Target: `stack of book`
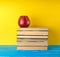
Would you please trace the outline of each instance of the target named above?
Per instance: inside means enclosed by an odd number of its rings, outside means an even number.
[[[48,29],[46,28],[20,28],[18,29],[17,38],[17,50],[47,50],[48,48]]]

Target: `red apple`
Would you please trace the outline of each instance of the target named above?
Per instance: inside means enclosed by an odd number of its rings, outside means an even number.
[[[29,16],[20,16],[18,21],[18,25],[21,27],[28,27],[30,25],[30,21],[28,17]]]

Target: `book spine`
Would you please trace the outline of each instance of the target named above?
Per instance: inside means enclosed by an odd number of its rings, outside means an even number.
[[[19,38],[48,38],[48,36],[17,36],[17,40]]]
[[[45,39],[41,38],[37,38],[39,39],[35,38],[36,39],[32,38],[31,39],[27,38],[26,39],[24,38],[25,39],[21,38],[16,40],[18,41],[16,42],[41,42],[48,41],[48,38],[43,38]]]
[[[39,32],[33,31],[34,32],[28,31],[24,32],[23,31],[16,33],[19,35],[24,35],[22,36],[27,35],[27,36],[30,35],[34,35],[32,36],[37,35],[37,36],[40,35],[38,36],[43,35],[48,35],[48,32],[41,32],[37,31]]]
[[[42,42],[17,42],[17,45],[22,46],[48,46],[48,42],[46,41]]]
[[[43,47],[19,47],[18,45],[17,50],[47,50],[49,48],[47,46]]]
[[[29,29],[25,28],[19,28],[18,31],[48,31],[48,29],[46,28],[27,28]]]

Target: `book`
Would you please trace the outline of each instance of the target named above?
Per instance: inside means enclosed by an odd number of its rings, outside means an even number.
[[[33,36],[23,36],[19,35],[21,36],[17,36],[17,40],[19,38],[48,38],[48,36],[35,36],[37,35]]]
[[[17,45],[17,50],[47,50],[49,48],[47,46],[43,46],[37,47],[26,47],[20,46],[22,47],[18,46]]]
[[[39,41],[35,42],[17,42],[17,45],[20,46],[48,46],[48,41],[46,40],[44,41],[37,42]]]
[[[41,42],[48,41],[48,38],[19,38],[18,37],[17,42]]]
[[[17,45],[20,46],[48,46],[48,42],[46,41],[42,42],[17,42]]]
[[[18,31],[48,31],[48,28],[19,28]]]
[[[42,35],[47,36],[48,36],[48,32],[44,32],[43,30],[43,32],[37,31],[24,31],[26,32],[23,31],[19,32],[19,30],[17,34],[19,37],[19,35],[23,36],[21,35],[25,36],[23,35],[30,36],[30,35],[33,36],[31,35],[35,36],[33,35],[38,36],[44,36]]]

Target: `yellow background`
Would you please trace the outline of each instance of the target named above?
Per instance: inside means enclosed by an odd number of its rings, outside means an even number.
[[[39,0],[0,0],[0,45],[16,45],[16,40],[17,30],[19,27],[17,23],[18,23],[18,20],[19,16],[24,15],[30,16],[29,17],[31,22],[30,27],[41,27],[45,28],[45,27],[49,29],[49,40],[48,38],[49,42],[49,45],[59,45],[60,43],[60,1],[58,0],[41,0],[43,1]]]

